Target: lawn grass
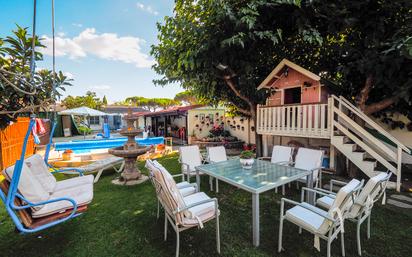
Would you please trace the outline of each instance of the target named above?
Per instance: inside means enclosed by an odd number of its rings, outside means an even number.
[[[108,171],[95,186],[94,199],[87,213],[73,220],[39,233],[23,235],[16,233],[11,219],[7,215],[3,205],[0,206],[0,257],[23,256],[59,256],[174,256],[175,246],[175,236],[172,228],[169,229],[168,242],[163,242],[163,217],[156,219],[156,201],[153,187],[149,181],[134,187],[113,186],[110,182],[116,175]],[[313,248],[313,237],[306,232],[299,236],[297,227],[287,222],[284,227],[284,252],[277,254],[277,247],[279,216],[279,203],[281,196],[271,191],[261,195],[261,246],[257,248],[252,246],[251,219],[251,194],[221,182],[219,194],[208,191],[208,180],[205,176],[202,180],[202,190],[212,197],[216,196],[219,200],[221,215],[221,256],[326,256],[326,243],[322,240],[320,253]],[[399,209],[392,206],[376,204],[372,215],[372,238],[366,241],[365,225],[363,229],[363,256],[412,256],[412,214],[410,210]],[[191,229],[181,234],[181,256],[217,256],[215,245],[215,223],[212,221],[205,224],[205,229]],[[356,256],[355,223],[345,222],[346,256]],[[160,158],[161,163],[173,173],[179,172],[179,166],[176,155]],[[336,240],[332,245],[332,256],[340,256],[340,240]],[[297,199],[300,193],[294,189],[289,189],[286,197]],[[142,163],[138,163],[146,173]]]

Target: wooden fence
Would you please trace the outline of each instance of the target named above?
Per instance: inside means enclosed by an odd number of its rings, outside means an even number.
[[[28,118],[18,118],[16,122],[4,129],[0,131],[0,171],[8,167],[14,165],[17,159],[19,159],[21,154],[24,138],[28,128],[30,119]],[[34,152],[34,140],[31,134],[27,145],[26,156],[31,156]]]

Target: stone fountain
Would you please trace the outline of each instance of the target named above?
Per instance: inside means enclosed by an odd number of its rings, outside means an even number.
[[[147,146],[140,146],[136,143],[135,138],[137,135],[142,134],[142,130],[135,128],[134,123],[137,120],[132,115],[131,109],[129,109],[128,114],[124,119],[126,120],[127,126],[126,128],[121,130],[120,134],[127,137],[128,139],[124,146],[109,149],[109,153],[116,156],[124,158],[125,162],[124,169],[120,177],[112,181],[113,184],[124,185],[134,185],[139,184],[147,180],[149,178],[141,173],[136,166],[136,161],[138,156],[142,155],[149,151],[151,147]]]

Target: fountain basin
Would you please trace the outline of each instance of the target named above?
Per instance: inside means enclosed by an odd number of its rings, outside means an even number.
[[[136,148],[134,149],[124,149],[124,146],[121,146],[109,149],[108,152],[113,155],[124,158],[135,158],[140,155],[144,154],[151,149],[151,146],[142,146],[136,145]]]

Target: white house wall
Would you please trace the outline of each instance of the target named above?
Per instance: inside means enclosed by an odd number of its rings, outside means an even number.
[[[209,132],[212,128],[214,124],[209,124],[209,126],[206,125],[207,121],[205,119],[205,124],[201,124],[201,115],[207,116],[208,115],[212,115],[215,117],[217,112],[219,121],[216,123],[220,124],[221,122],[221,117],[224,117],[226,111],[222,108],[202,107],[201,108],[193,109],[188,111],[188,130],[187,132],[189,136],[194,136],[200,139],[208,136]],[[196,124],[200,125],[197,129]],[[197,119],[196,115],[198,115]]]
[[[240,140],[243,141],[248,144],[255,144],[256,140],[255,139],[255,134],[251,129],[254,125],[254,121],[243,117],[237,117],[239,116],[235,117],[226,117],[225,120],[225,129],[230,132],[231,135],[236,137]],[[235,126],[235,128],[234,128],[230,126]],[[238,127],[239,124],[239,129]]]

